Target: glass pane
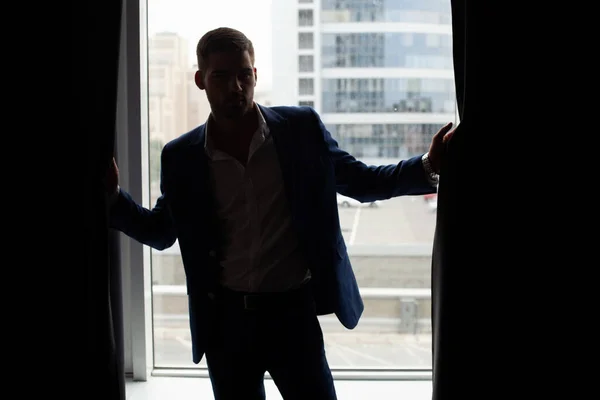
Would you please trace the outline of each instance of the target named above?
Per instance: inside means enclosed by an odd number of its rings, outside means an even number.
[[[360,0],[322,0],[322,8],[321,17],[322,23],[361,22],[393,22],[414,23],[447,24],[451,23],[450,1],[444,0],[374,0],[370,1]]]
[[[190,0],[148,0],[148,64],[151,204],[160,196],[160,153],[165,144],[206,121],[211,109],[204,92],[193,83],[197,65],[195,50],[197,42],[206,31],[223,25],[242,30],[254,43],[258,76],[254,100],[261,105],[309,105],[315,109],[341,148],[368,164],[389,164],[427,152],[432,135],[448,121],[456,121],[456,106],[452,65],[450,2],[445,0],[392,0],[388,1],[326,0],[314,3],[322,12],[306,12],[299,21],[298,0],[225,0],[209,3]],[[365,305],[365,311],[357,327],[351,331],[344,328],[334,315],[320,316],[328,358],[332,369],[431,369],[431,254],[436,215],[436,195],[427,195],[383,200],[364,204],[343,196],[337,198],[342,232]],[[193,364],[192,357],[185,275],[177,241],[173,247],[152,253],[154,367],[205,368],[205,360],[199,365]],[[339,29],[339,22],[370,23],[369,34],[359,27],[352,33],[349,25]],[[386,21],[385,31],[376,32],[376,21]],[[406,32],[406,22],[413,23],[418,32]],[[310,79],[301,76],[312,70]]]
[[[424,33],[399,32],[391,33],[326,33],[322,34],[322,68],[370,68],[388,68],[451,69],[453,64],[451,46],[451,33],[434,33],[430,34]]]

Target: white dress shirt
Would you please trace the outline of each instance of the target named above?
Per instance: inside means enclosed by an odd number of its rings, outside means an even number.
[[[290,290],[299,286],[311,277],[307,263],[302,254],[297,237],[293,229],[289,204],[285,194],[283,178],[272,136],[259,108],[255,105],[259,119],[259,126],[252,138],[245,166],[233,157],[216,148],[211,137],[210,125],[207,120],[205,136],[205,150],[209,159],[210,173],[220,226],[222,247],[216,253],[223,268],[221,280],[222,285],[233,290],[248,292],[273,292]]]

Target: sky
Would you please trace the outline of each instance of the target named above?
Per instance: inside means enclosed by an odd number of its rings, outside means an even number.
[[[190,59],[190,66],[195,64],[195,48],[198,41],[203,34],[215,28],[225,26],[237,29],[243,32],[253,43],[255,50],[257,73],[258,77],[256,90],[270,90],[272,81],[271,10],[271,2],[276,0],[147,0],[148,26],[148,32],[150,36],[155,33],[167,31],[176,33],[188,40]]]

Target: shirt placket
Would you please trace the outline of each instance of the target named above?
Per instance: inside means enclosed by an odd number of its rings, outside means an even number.
[[[250,259],[248,267],[251,271],[256,269],[260,261],[260,223],[259,212],[255,182],[260,176],[257,172],[253,163],[249,162],[246,167],[245,174],[245,191],[247,212],[249,228],[248,234],[250,235],[251,239]],[[250,284],[253,290],[256,289],[257,282],[252,277]],[[255,277],[254,273],[249,276]]]

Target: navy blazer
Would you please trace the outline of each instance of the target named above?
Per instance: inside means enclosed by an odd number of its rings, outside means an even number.
[[[428,181],[419,155],[392,165],[378,166],[367,166],[339,148],[315,111],[308,107],[265,107],[259,105],[273,138],[281,167],[286,193],[290,203],[292,222],[310,265],[312,276],[310,280],[318,315],[334,313],[345,328],[352,329],[357,325],[364,308],[342,234],[339,220],[336,192],[363,202],[388,199],[396,196],[434,193],[436,189]],[[139,242],[159,250],[166,249],[178,239],[186,277],[194,363],[199,363],[204,356],[211,312],[209,294],[217,283],[218,263],[216,257],[218,227],[209,178],[208,161],[204,150],[205,128],[204,124],[166,144],[161,154],[161,194],[152,210],[145,209],[136,203],[127,192],[122,190],[110,211],[110,225]]]

